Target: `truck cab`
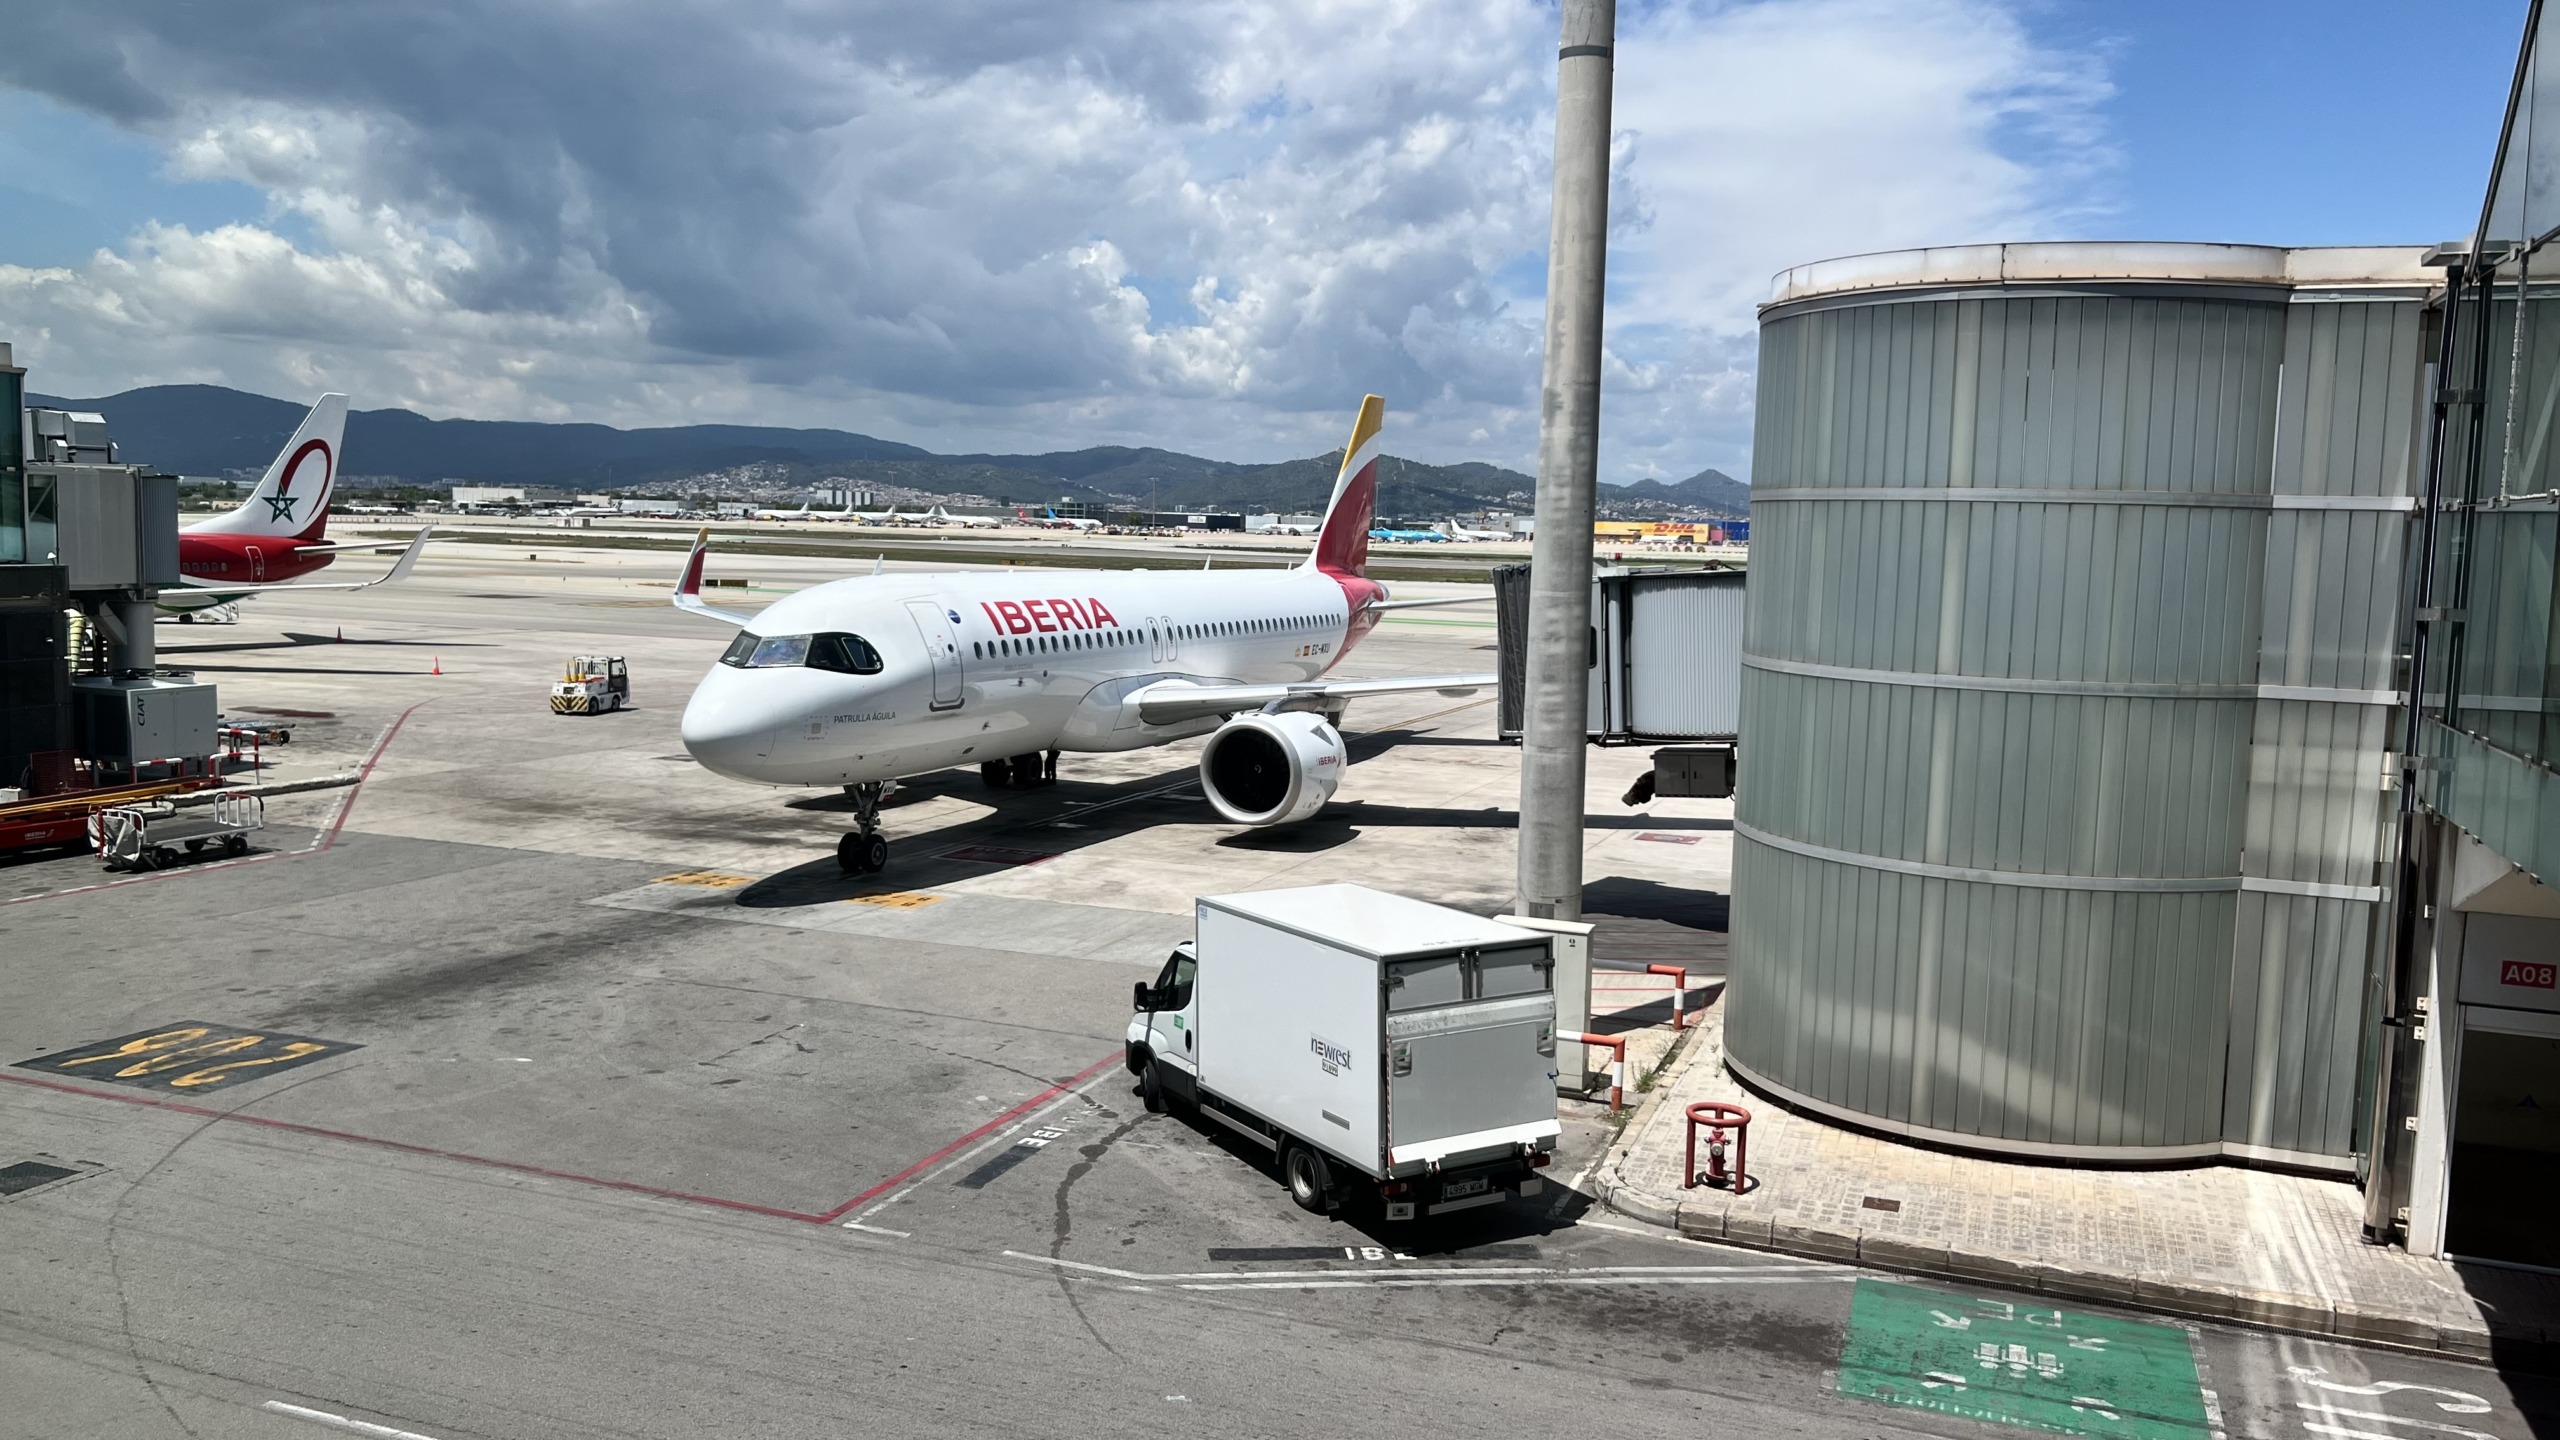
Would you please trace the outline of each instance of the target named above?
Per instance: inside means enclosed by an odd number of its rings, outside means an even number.
[[[1125,1036],[1130,1067],[1138,1076],[1148,1110],[1161,1113],[1170,1101],[1188,1106],[1197,1104],[1198,1046],[1196,989],[1197,943],[1185,940],[1173,950],[1153,983],[1138,982],[1133,993],[1134,1014]],[[1151,1066],[1146,1062],[1151,1058],[1161,1063]]]

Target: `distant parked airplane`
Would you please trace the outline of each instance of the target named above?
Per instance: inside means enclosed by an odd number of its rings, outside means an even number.
[[[1451,537],[1437,530],[1386,529],[1380,528],[1369,531],[1369,538],[1380,541],[1399,543],[1447,543]]]
[[[1036,517],[1028,515],[1023,509],[1017,506],[1017,518],[1024,523],[1041,528],[1089,531],[1102,528],[1102,522],[1090,519],[1060,517],[1053,507],[1043,507],[1043,514]]]
[[[796,511],[762,508],[751,509],[748,513],[748,519],[760,521],[793,521],[814,519],[811,502],[805,500],[803,506]]]
[[[1466,543],[1507,541],[1517,538],[1508,532],[1469,530],[1454,517],[1444,523],[1443,530],[1450,539]]]
[[[924,523],[968,529],[1000,529],[1004,523],[999,517],[970,515],[953,515],[941,505],[937,504],[924,516]]]

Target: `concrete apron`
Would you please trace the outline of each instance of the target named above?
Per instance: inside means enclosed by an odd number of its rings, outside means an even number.
[[[1589,1188],[1609,1209],[1696,1239],[2167,1314],[2477,1361],[2529,1349],[2546,1365],[2560,1352],[2560,1280],[2516,1273],[2485,1274],[2353,1240],[2354,1226],[2330,1214],[2343,1183],[2225,1166],[2139,1171],[2027,1166],[1909,1145],[1813,1120],[1743,1088],[1722,1065],[1722,1004],[1708,1003],[1692,1034],[1591,1176]],[[2170,1195],[2218,1225],[2223,1251],[2288,1257],[2264,1268],[2308,1275],[2302,1290],[2270,1289],[2212,1269],[2204,1252],[2170,1243],[2150,1244],[2130,1266],[2063,1254],[2036,1222],[2126,1206],[2147,1223]],[[1680,1188],[1687,1105],[1708,1099],[1741,1104],[1752,1112],[1751,1175],[1761,1183],[1741,1198],[1710,1187]],[[1891,1190],[1900,1209],[1857,1223],[1878,1190]],[[2017,1224],[2004,1225],[2000,1206],[2024,1202]],[[2157,1238],[2175,1224],[2139,1227]]]

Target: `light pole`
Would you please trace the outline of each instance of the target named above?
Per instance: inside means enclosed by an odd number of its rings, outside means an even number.
[[[1612,93],[1615,0],[1564,0],[1560,38],[1552,211],[1534,543],[1527,628],[1516,914],[1573,920],[1581,913],[1587,706],[1592,645],[1590,614]]]

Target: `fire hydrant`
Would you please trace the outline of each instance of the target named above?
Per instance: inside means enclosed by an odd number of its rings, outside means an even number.
[[[1700,1102],[1687,1107],[1686,1115],[1688,1123],[1683,1188],[1695,1188],[1702,1184],[1740,1195],[1752,1188],[1747,1171],[1747,1130],[1751,1117],[1746,1108],[1720,1102]],[[1707,1164],[1703,1173],[1697,1168],[1697,1131],[1702,1125],[1708,1129]],[[1726,1131],[1732,1131],[1729,1169]]]

